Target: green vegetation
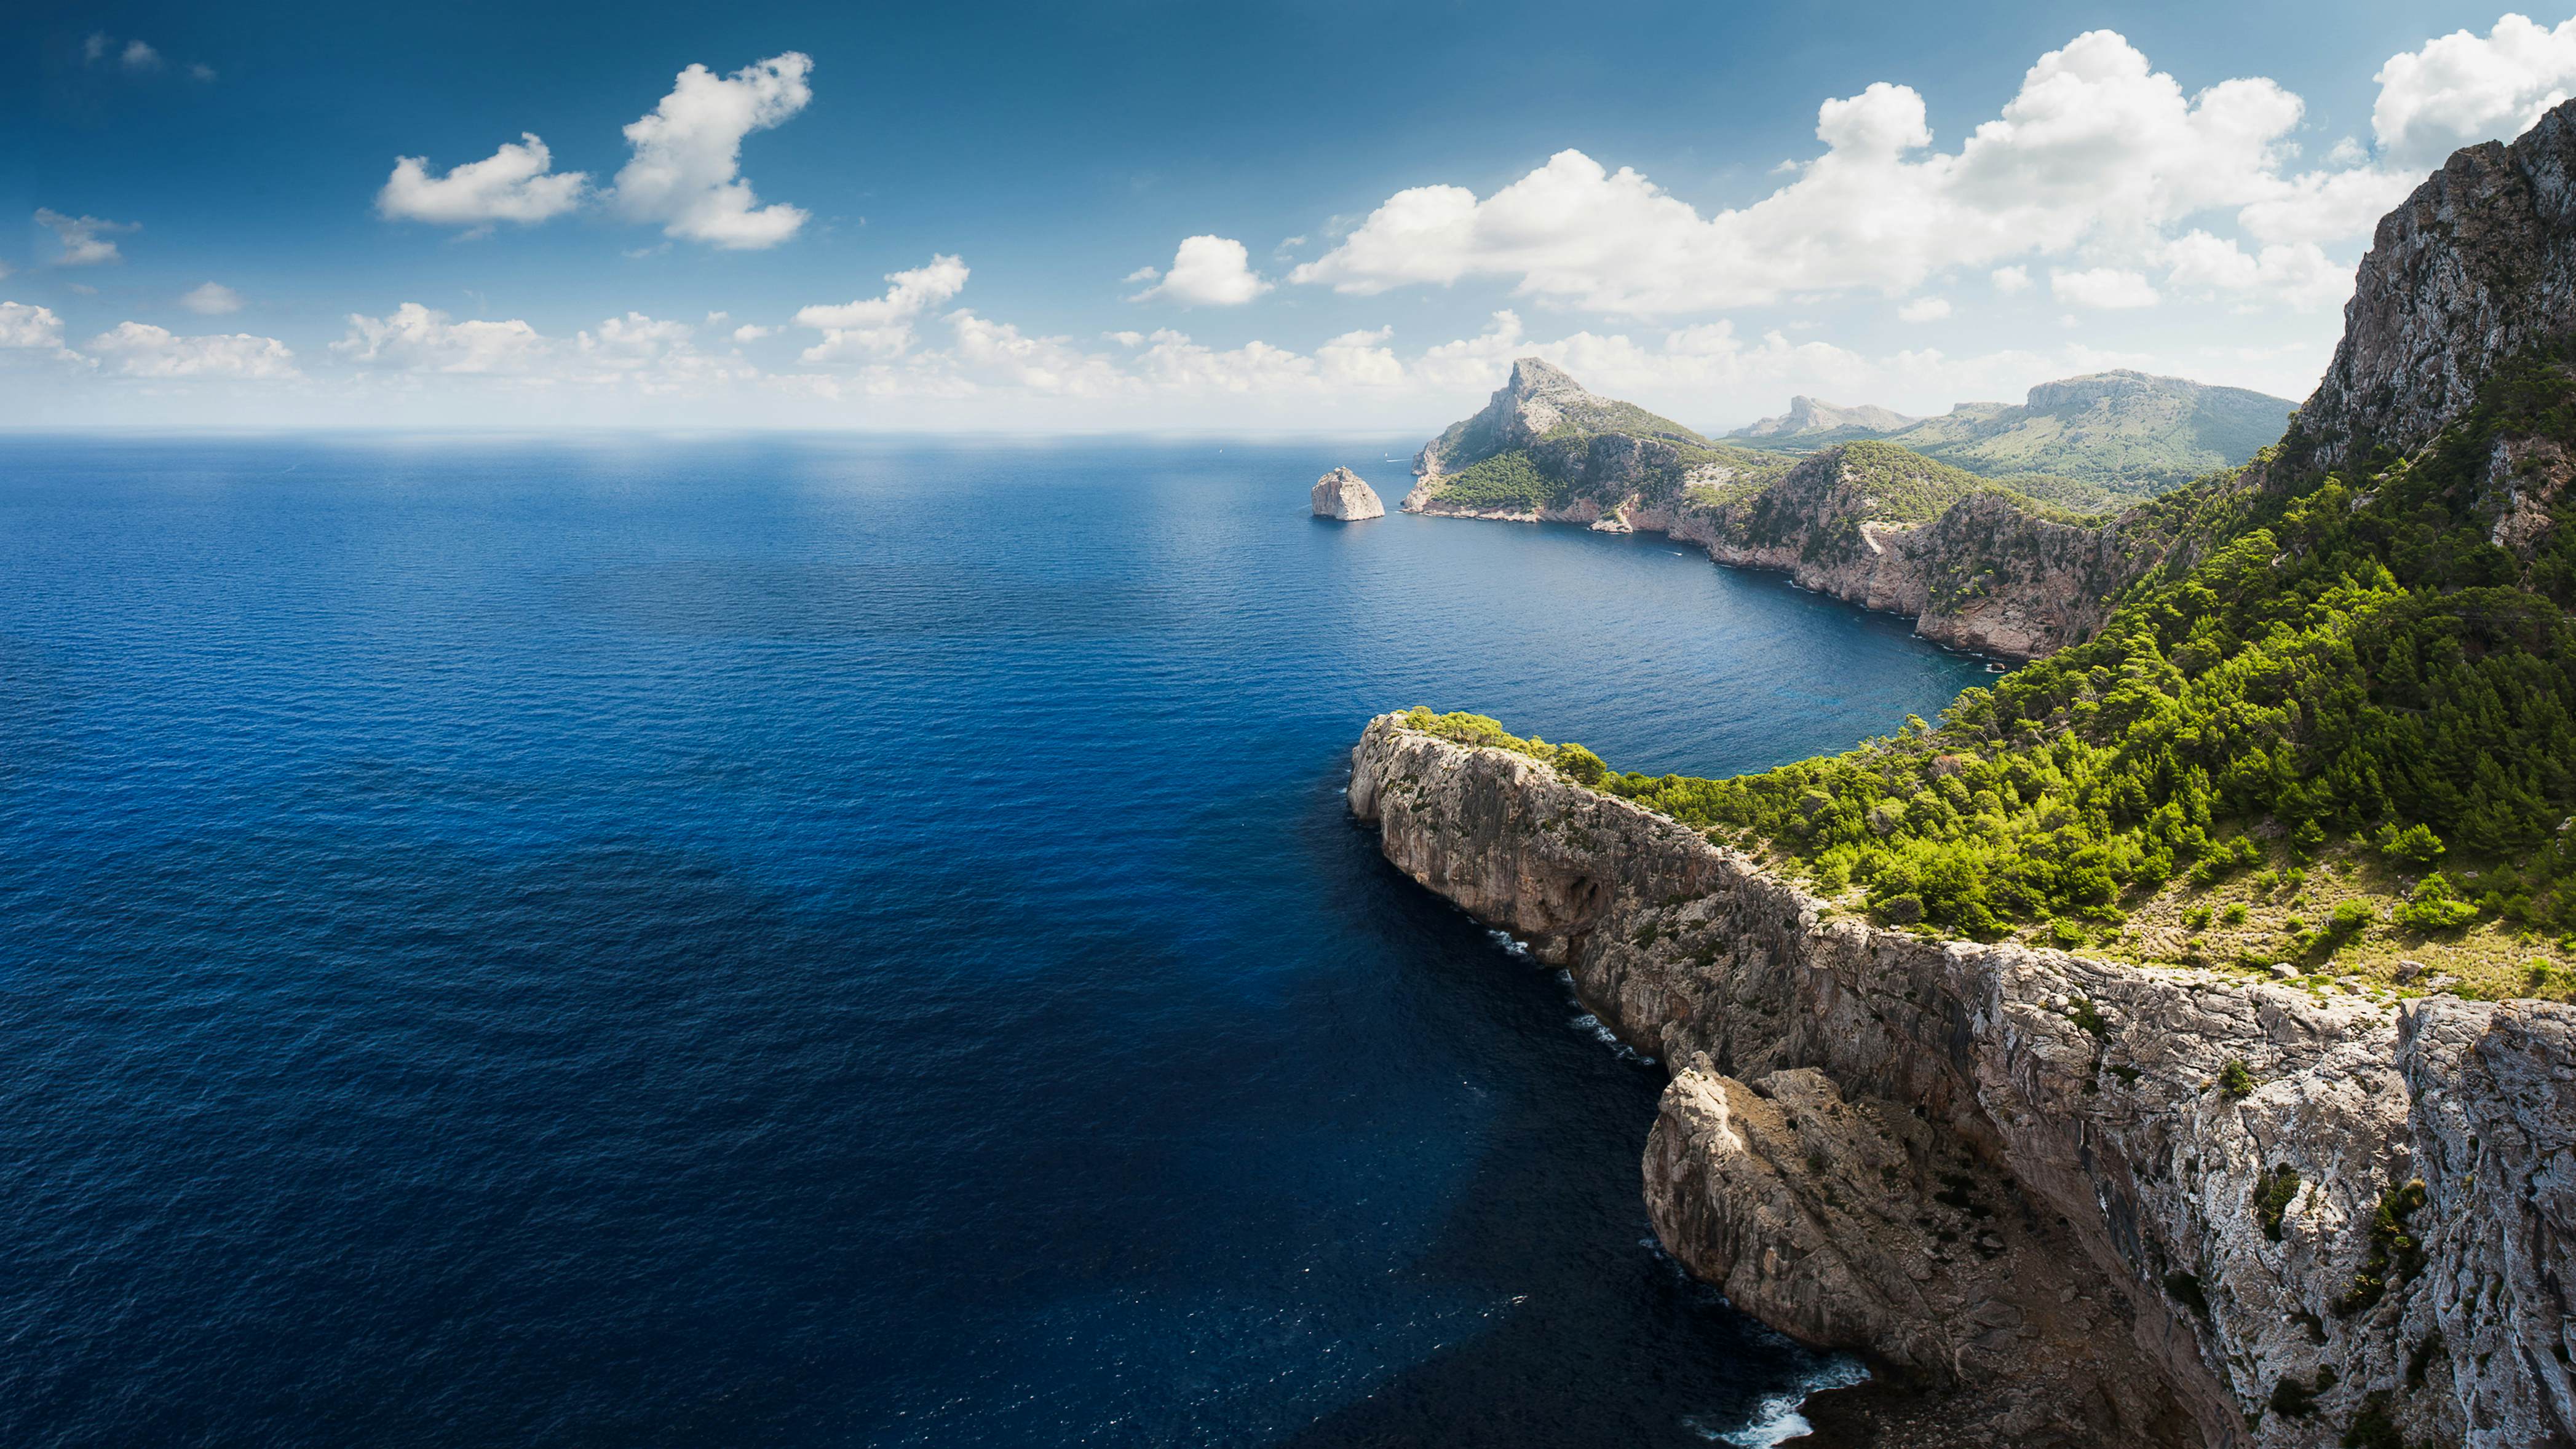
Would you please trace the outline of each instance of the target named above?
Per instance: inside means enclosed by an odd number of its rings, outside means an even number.
[[[2426,1186],[2420,1179],[2384,1191],[2374,1213],[2370,1231],[2370,1247],[2364,1263],[2345,1292],[2333,1306],[2338,1315],[2350,1316],[2379,1304],[2390,1286],[2404,1284],[2419,1272],[2426,1258],[2421,1245],[2411,1233],[2409,1219],[2427,1200]]]
[[[2202,543],[2132,587],[2099,636],[1960,696],[1937,729],[1919,720],[1851,752],[1725,780],[1614,774],[1605,787],[1728,841],[1761,850],[1829,895],[1851,892],[1885,921],[1992,939],[2024,926],[2074,921],[2115,928],[2167,890],[2214,893],[2259,864],[2270,895],[2298,895],[2309,863],[2331,862],[2347,894],[2403,897],[2387,916],[2400,938],[2456,931],[2484,915],[2519,930],[2576,931],[2576,837],[2558,831],[2576,808],[2576,635],[2576,505],[2558,504],[2558,523],[2528,564],[2492,542],[2486,467],[2500,435],[2576,443],[2576,380],[2564,355],[2531,355],[2501,369],[2472,413],[2413,461],[2266,490],[2217,479],[2160,501],[2149,511]],[[1877,505],[1897,517],[1939,507],[1965,474],[1910,464],[1885,444],[1850,449],[1884,467],[1866,485]],[[2441,851],[2446,843],[2485,864],[2474,900],[2447,873],[2374,881],[2343,873],[2357,849],[2397,870]],[[2290,927],[2294,951],[2348,943],[2367,918],[2347,911],[2334,938]]]
[[[2028,495],[2083,512],[2103,511],[2154,496],[2210,471],[2242,464],[2278,437],[2293,404],[2263,394],[2129,372],[2112,372],[2041,385],[2020,405],[1965,403],[1948,414],[1885,430],[1854,426],[1760,436],[1730,435],[1748,446],[1799,454],[1862,439],[1876,438],[2008,484]]]
[[[1542,474],[1526,450],[1511,450],[1492,455],[1460,471],[1443,477],[1437,494],[1444,502],[1463,507],[1532,510],[1554,503],[1563,484]]]
[[[2258,1223],[2266,1239],[2277,1242],[2283,1239],[2283,1223],[2288,1206],[2294,1201],[2303,1184],[2295,1169],[2285,1164],[2278,1166],[2258,1182],[2254,1203]]]
[[[2250,1095],[2260,1083],[2242,1060],[2230,1058],[2224,1065],[2217,1079],[2216,1086],[2229,1097],[2242,1098]]]

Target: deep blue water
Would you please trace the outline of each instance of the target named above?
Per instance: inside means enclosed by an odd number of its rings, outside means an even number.
[[[1348,527],[1303,516],[1313,477],[1348,460],[1395,499],[1402,446],[944,445],[798,440],[64,440],[0,439],[0,1445],[1665,1445],[1737,1429],[1815,1364],[1739,1317],[1652,1251],[1636,1174],[1661,1077],[1584,1031],[1562,985],[1387,868],[1341,807],[1349,746],[1370,714],[1419,702],[1478,710],[1645,770],[1736,771],[1839,746],[1942,704],[1976,669],[1875,618],[1645,539],[1399,516]]]

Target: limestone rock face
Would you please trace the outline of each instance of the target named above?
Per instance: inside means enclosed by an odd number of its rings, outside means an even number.
[[[2360,264],[2343,340],[2315,394],[2304,404],[2284,454],[2329,466],[2362,462],[2378,447],[2410,453],[2467,410],[2479,384],[2499,361],[2524,346],[2564,334],[2576,323],[2576,101],[2554,108],[2511,146],[2491,142],[2459,150],[2376,228],[2372,246]]]
[[[1384,504],[1371,486],[1346,467],[1337,467],[1319,479],[1311,491],[1312,512],[1315,516],[1354,521],[1384,517]]]
[[[1959,1389],[1903,1443],[2330,1446],[2360,1424],[2387,1423],[2410,1442],[2499,1449],[2576,1443],[2576,1007],[2541,1002],[2371,1001],[2208,972],[2152,970],[2024,947],[1930,940],[1849,919],[1676,822],[1583,787],[1524,754],[1456,745],[1387,716],[1372,721],[1355,751],[1349,801],[1396,867],[1568,971],[1587,1006],[1624,1039],[1675,1068],[1643,1165],[1649,1213],[1667,1250],[1749,1312],[1810,1343],[1872,1352],[1926,1385]],[[2256,1083],[2243,1097],[2218,1085],[2231,1061]]]

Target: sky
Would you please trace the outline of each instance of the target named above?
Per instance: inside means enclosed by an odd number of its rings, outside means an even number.
[[[2372,225],[2458,146],[2511,137],[2576,89],[2576,18],[2453,3],[1840,5],[1337,3],[949,5],[91,5],[21,0],[0,27],[0,427],[799,428],[991,432],[1429,432],[1479,405],[1518,355],[1547,357],[1588,385],[1714,432],[1783,410],[1793,393],[1925,414],[2119,366],[2304,398],[2327,363]]]

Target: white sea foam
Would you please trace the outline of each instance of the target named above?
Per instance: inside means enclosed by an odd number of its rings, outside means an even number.
[[[1750,1449],[1770,1449],[1813,1429],[1801,1411],[1808,1396],[1825,1390],[1853,1386],[1869,1380],[1868,1370],[1854,1358],[1838,1355],[1828,1360],[1796,1389],[1764,1398],[1757,1406],[1748,1424],[1727,1430],[1696,1418],[1684,1418],[1683,1425],[1703,1439]]]

